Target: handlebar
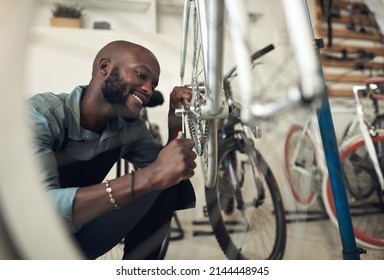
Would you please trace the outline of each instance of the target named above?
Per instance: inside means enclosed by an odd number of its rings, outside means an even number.
[[[257,59],[271,51],[275,48],[273,44],[270,44],[265,47],[257,51],[251,55],[251,62],[254,63],[256,59]],[[234,77],[237,69],[237,67],[235,66],[231,68],[224,77],[223,80],[225,84],[229,78]]]
[[[229,106],[230,106],[231,116],[236,117],[240,117],[241,113],[241,104],[232,99],[232,92],[230,83],[230,79],[236,76],[237,67],[235,66],[234,66],[224,75],[223,80],[224,93],[227,99]],[[250,56],[251,61],[253,65],[257,59],[258,59],[269,52],[275,49],[274,44],[270,44],[265,47],[257,51]]]

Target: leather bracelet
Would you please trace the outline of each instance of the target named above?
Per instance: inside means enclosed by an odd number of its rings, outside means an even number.
[[[109,180],[106,180],[106,191],[108,195],[109,199],[111,203],[114,207],[115,209],[119,209],[120,207],[114,198],[112,192],[112,188],[110,186]]]
[[[131,201],[134,201],[134,179],[135,171],[134,169],[131,173]]]

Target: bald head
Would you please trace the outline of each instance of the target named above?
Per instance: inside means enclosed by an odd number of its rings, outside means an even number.
[[[98,65],[101,59],[107,59],[118,66],[121,63],[129,63],[130,58],[141,58],[144,62],[147,60],[154,63],[157,67],[160,72],[160,68],[158,60],[152,52],[146,48],[142,46],[128,41],[119,40],[115,41],[109,43],[102,48],[97,54],[95,58],[93,64],[93,68],[92,75],[93,77],[98,69]]]

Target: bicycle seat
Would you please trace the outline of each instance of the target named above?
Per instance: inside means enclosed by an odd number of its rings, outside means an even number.
[[[365,84],[367,85],[372,84],[380,85],[378,84],[384,84],[384,77],[377,76],[375,77],[370,77],[365,80]]]
[[[365,80],[366,87],[367,87],[366,91],[368,95],[371,99],[379,100],[380,99],[384,99],[384,77],[377,76],[375,77],[370,77]]]
[[[147,104],[146,103],[146,107],[154,107],[163,104],[164,100],[163,96],[161,92],[157,90],[154,90],[152,95]]]

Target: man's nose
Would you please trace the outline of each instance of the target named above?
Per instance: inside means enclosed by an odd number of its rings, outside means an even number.
[[[151,81],[148,80],[146,81],[142,84],[141,89],[151,96],[153,93],[153,89]]]

